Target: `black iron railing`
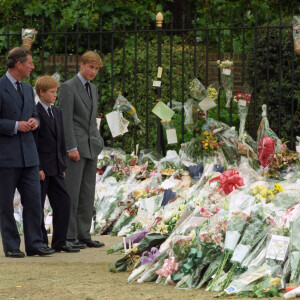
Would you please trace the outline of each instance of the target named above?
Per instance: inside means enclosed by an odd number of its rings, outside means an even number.
[[[261,116],[260,104],[265,103],[269,106],[271,128],[280,136],[289,140],[291,149],[295,144],[295,136],[300,134],[300,115],[299,108],[300,86],[300,71],[296,68],[300,60],[294,53],[292,39],[292,25],[283,20],[280,13],[279,23],[275,24],[267,19],[260,25],[255,15],[255,24],[247,25],[244,13],[238,23],[231,18],[229,26],[221,26],[221,15],[218,21],[218,26],[211,26],[207,17],[205,27],[198,27],[196,14],[191,27],[187,28],[184,16],[182,18],[182,28],[174,28],[172,17],[169,24],[158,28],[151,22],[138,27],[137,17],[133,28],[126,28],[125,21],[122,28],[114,28],[113,21],[109,30],[104,28],[101,18],[97,30],[91,30],[90,22],[86,31],[80,29],[78,19],[75,27],[69,29],[66,23],[64,28],[56,29],[55,20],[51,31],[42,18],[39,22],[33,21],[29,24],[7,20],[6,31],[0,34],[1,76],[4,72],[5,56],[9,48],[22,44],[21,35],[22,27],[35,27],[38,31],[37,39],[33,45],[36,69],[29,81],[34,84],[35,76],[58,71],[61,75],[61,80],[65,81],[78,72],[80,65],[79,55],[90,49],[97,50],[103,58],[105,69],[99,73],[96,83],[99,89],[99,112],[108,113],[113,107],[118,91],[130,99],[145,127],[142,134],[136,126],[131,126],[131,132],[118,139],[113,140],[104,128],[103,132],[107,145],[122,148],[131,152],[137,143],[142,148],[149,148],[163,154],[168,149],[178,149],[178,145],[165,145],[163,130],[159,120],[150,113],[158,97],[173,107],[174,101],[181,103],[182,107],[176,114],[179,121],[177,128],[179,144],[191,138],[193,134],[186,131],[184,124],[185,113],[183,107],[189,97],[188,82],[195,77],[199,78],[206,87],[214,80],[221,81],[220,71],[216,66],[215,60],[224,58],[232,60],[238,54],[240,58],[235,67],[235,91],[239,91],[246,82],[252,86],[253,90],[248,122],[248,130],[254,138]],[[218,94],[218,107],[208,115],[232,125],[238,126],[236,109],[233,103],[225,112],[223,92]],[[159,66],[164,66],[162,82],[162,88],[152,88],[152,82]],[[278,33],[277,46],[277,61],[274,61],[274,32]],[[286,57],[286,35],[290,40],[289,58]],[[265,67],[262,71],[260,58],[263,52]],[[251,54],[253,59],[254,65],[248,65]],[[262,36],[266,37],[263,49],[261,43]],[[287,63],[290,67],[288,77],[286,73]],[[236,49],[235,41],[239,42],[239,49]],[[263,85],[265,93],[260,94]],[[273,85],[276,77],[276,86]]]

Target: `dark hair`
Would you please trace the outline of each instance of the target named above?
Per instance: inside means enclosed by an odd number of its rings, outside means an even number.
[[[24,48],[20,47],[15,47],[8,52],[7,61],[7,69],[14,68],[16,63],[19,61],[22,63],[26,61],[28,55],[32,55],[30,51]]]

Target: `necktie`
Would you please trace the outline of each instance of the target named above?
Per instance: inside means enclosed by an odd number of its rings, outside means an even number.
[[[52,126],[54,126],[54,117],[50,106],[49,106],[47,111],[48,111],[49,116],[51,121]]]
[[[88,82],[85,83],[86,90],[90,99],[91,103],[92,104],[93,104],[93,100],[91,94],[91,92],[90,83]]]
[[[19,81],[16,81],[17,86],[17,90],[22,99],[23,103],[24,101],[24,96],[22,91],[21,86]]]
[[[53,116],[52,111],[50,105],[48,108],[48,113],[51,119],[53,119]]]

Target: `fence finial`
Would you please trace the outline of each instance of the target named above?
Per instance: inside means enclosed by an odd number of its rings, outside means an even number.
[[[160,12],[158,12],[156,16],[156,26],[158,27],[162,27],[163,19],[163,14]]]

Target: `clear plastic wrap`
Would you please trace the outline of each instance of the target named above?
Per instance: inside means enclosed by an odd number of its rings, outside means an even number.
[[[233,92],[233,85],[234,81],[233,68],[233,61],[225,60],[227,61],[222,61],[218,60],[217,62],[218,66],[221,70],[221,79],[222,85],[225,91],[226,95],[226,107],[229,108],[230,106],[231,101]]]

